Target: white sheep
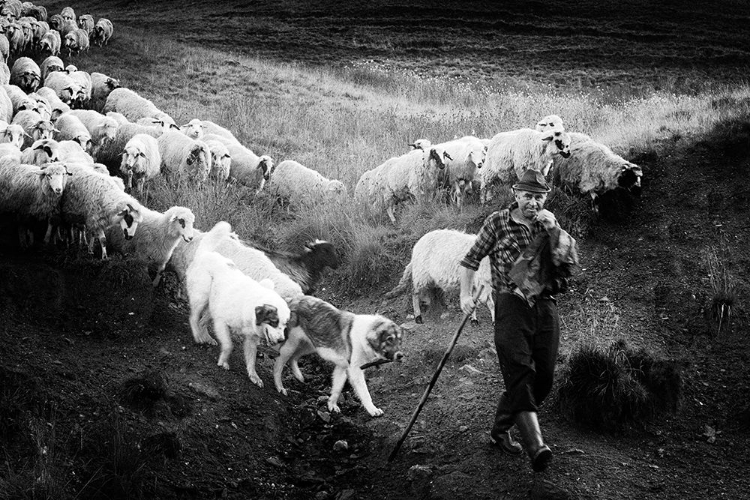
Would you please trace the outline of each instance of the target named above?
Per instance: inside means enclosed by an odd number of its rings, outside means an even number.
[[[60,34],[57,30],[51,29],[43,35],[43,36],[40,42],[40,53],[47,53],[52,56],[58,56],[61,50],[62,42]]]
[[[116,172],[119,168],[121,164],[122,156],[125,146],[136,134],[146,134],[156,138],[162,134],[163,129],[151,126],[145,126],[125,121],[125,123],[120,123],[118,127],[115,139],[101,147],[96,152],[96,161],[103,163],[109,168],[111,172]],[[107,114],[111,118],[116,118],[109,114]]]
[[[211,139],[203,141],[209,148],[212,159],[211,171],[209,177],[223,182],[227,181],[229,177],[231,168],[231,156],[225,144],[215,139]]]
[[[422,300],[431,300],[427,293],[435,287],[446,293],[456,293],[460,291],[460,262],[468,252],[476,240],[476,235],[468,234],[456,230],[441,229],[429,232],[420,238],[413,248],[411,260],[406,267],[399,283],[394,289],[386,294],[386,298],[392,298],[405,292],[411,282],[414,314],[416,323],[422,324],[421,307]],[[480,263],[480,267],[474,275],[472,296],[483,284],[484,288],[477,302],[484,302],[490,311],[493,323],[495,318],[494,303],[492,296],[492,281],[489,257],[485,257]],[[472,315],[472,323],[477,323],[476,310]]]
[[[29,162],[22,162],[22,151],[15,144],[7,143],[0,143],[0,158],[10,157],[16,160],[21,163],[27,163],[32,164]]]
[[[557,115],[547,115],[538,121],[535,127],[535,130],[542,132],[549,130],[559,130],[564,131],[564,127],[562,119]]]
[[[20,162],[26,164],[31,164],[39,166],[49,163],[59,161],[59,143],[53,139],[46,138],[35,141],[30,147],[28,147],[21,152]]]
[[[13,118],[12,124],[21,126],[24,131],[23,141],[20,147],[24,149],[32,145],[34,141],[42,139],[52,139],[56,129],[52,122],[43,118],[38,112],[31,110],[21,110]]]
[[[25,44],[25,38],[20,24],[13,22],[5,26],[5,33],[9,41],[9,51],[12,56],[17,57],[21,55]]]
[[[108,19],[104,18],[100,18],[96,23],[91,38],[92,43],[99,46],[107,45],[109,40],[113,34],[113,26],[112,22]]]
[[[81,90],[76,99],[76,107],[87,107],[91,99],[92,91],[92,79],[89,73],[77,70],[74,66],[69,65],[66,69],[66,71],[71,80],[80,86]]]
[[[94,236],[100,242],[102,253],[102,260],[108,259],[106,245],[105,229],[111,226],[118,226],[126,239],[130,239],[135,235],[138,225],[142,219],[141,211],[143,207],[139,204],[137,200],[119,189],[110,176],[101,174],[86,166],[68,165],[73,175],[67,185],[62,205],[62,218],[71,225],[80,224],[85,224],[86,229],[92,236],[89,245],[89,253],[93,254],[95,241]]]
[[[271,194],[280,197],[288,202],[302,206],[331,201],[342,201],[346,199],[347,195],[346,187],[338,180],[329,180],[318,172],[302,165],[294,160],[285,160],[275,167],[271,178],[267,185],[266,190]]]
[[[377,167],[363,174],[355,187],[355,200],[361,204],[371,206],[376,213],[382,213],[384,208],[392,222],[396,224],[395,208],[398,203],[415,198],[421,200],[427,199],[434,194],[437,187],[438,171],[445,168],[445,161],[451,158],[440,146],[431,146],[425,151],[418,149],[398,157],[393,157]]]
[[[120,113],[112,111],[110,111],[105,113],[105,116],[108,116],[114,118],[118,123],[122,125],[122,124],[131,123],[125,116]]]
[[[0,144],[7,143],[11,144],[20,150],[23,146],[25,139],[25,132],[22,126],[18,124],[8,124],[4,122],[0,122]]]
[[[152,283],[154,287],[159,284],[162,272],[170,259],[175,248],[180,240],[189,243],[193,238],[195,216],[189,208],[175,206],[162,213],[143,207],[141,209],[142,220],[139,224],[137,233],[131,240],[126,240],[118,227],[110,227],[106,232],[107,244],[110,249],[121,254],[136,257],[146,262],[150,273],[154,275]]]
[[[9,58],[10,52],[10,48],[9,41],[7,37],[4,33],[0,33],[0,61],[7,64]]]
[[[48,24],[46,21],[38,20],[33,24],[33,35],[32,50],[38,53],[40,46],[42,40],[46,34],[50,29]]]
[[[302,290],[299,284],[278,269],[264,252],[246,245],[241,242],[235,234],[229,229],[223,232],[215,251],[222,255],[231,259],[243,273],[258,281],[269,278],[274,284],[274,289],[288,302],[295,297],[302,295]],[[193,260],[197,249],[206,233],[196,230],[193,241],[188,243],[180,241],[174,251],[168,267],[176,273],[180,282],[184,283],[186,272]]]
[[[68,106],[72,106],[81,93],[82,91],[80,85],[73,81],[67,73],[58,71],[53,72],[48,74],[44,82],[44,86],[52,89],[60,100]]]
[[[67,49],[70,56],[79,54],[82,51],[88,51],[90,44],[88,33],[84,30],[79,28],[76,28],[69,31],[64,37],[63,45]]]
[[[579,194],[588,194],[596,204],[597,197],[606,192],[620,187],[637,192],[641,188],[642,171],[641,167],[628,161],[616,154],[607,146],[594,140],[587,135],[579,133],[570,133],[571,139],[570,158],[554,158],[553,182]]]
[[[58,142],[58,155],[59,161],[65,162],[66,164],[73,163],[84,164],[90,166],[94,165],[94,158],[85,151],[78,142],[71,140],[63,140]]]
[[[38,104],[21,89],[16,85],[7,84],[3,86],[12,103],[13,109],[13,116],[20,110],[27,109],[34,109]]]
[[[93,31],[95,24],[93,16],[89,14],[84,14],[79,17],[77,23],[80,29],[85,30],[90,36]]]
[[[72,110],[69,114],[76,117],[81,121],[88,131],[91,137],[92,146],[91,150],[93,156],[96,156],[96,151],[115,139],[119,124],[114,118],[105,116],[98,112],[93,110]]]
[[[91,99],[89,103],[90,108],[97,111],[102,112],[107,98],[112,91],[120,87],[120,81],[104,74],[96,72],[91,72]]]
[[[32,217],[44,220],[48,223],[44,241],[48,243],[52,232],[52,219],[59,215],[60,200],[68,182],[70,174],[65,165],[58,163],[52,163],[42,167],[22,164],[13,157],[5,157],[0,160],[0,213],[10,212],[22,217]]]
[[[161,156],[157,139],[150,135],[146,134],[136,134],[125,145],[120,168],[120,173],[127,181],[127,188],[132,189],[134,181],[139,193],[143,194],[145,182],[159,175],[161,167]]]
[[[4,121],[9,123],[12,119],[14,112],[13,108],[13,104],[5,88],[0,85],[0,120]]]
[[[34,92],[40,86],[41,78],[41,72],[40,68],[34,60],[28,57],[19,57],[14,63],[11,69],[10,80],[10,84],[16,85],[22,90],[27,93]]]
[[[460,208],[463,204],[466,193],[471,191],[473,182],[479,169],[483,166],[486,155],[486,149],[481,140],[473,136],[465,136],[461,138],[439,144],[450,157],[446,162],[445,171],[441,173],[441,185],[449,188],[452,201]]]
[[[59,141],[72,140],[79,143],[86,152],[90,151],[92,146],[92,137],[88,130],[79,117],[71,113],[67,113],[60,116],[55,123],[56,131],[54,138]]]
[[[202,182],[208,179],[211,168],[211,154],[207,145],[202,141],[191,139],[177,130],[171,130],[164,133],[157,139],[161,156],[162,171],[169,175],[179,175],[186,174],[188,178]]]
[[[0,62],[0,83],[1,85],[5,85],[9,84],[10,80],[10,69],[6,63],[2,62]]]
[[[186,124],[179,126],[179,130],[183,133],[189,137],[193,139],[202,139],[204,134],[203,125],[200,119],[192,119]]]
[[[203,136],[203,141],[210,140],[216,140],[223,143],[226,146],[231,158],[230,169],[230,180],[234,180],[238,183],[248,187],[255,188],[258,193],[263,189],[265,184],[270,178],[273,168],[273,159],[267,155],[258,156],[252,151],[235,140],[219,134],[207,133]]]
[[[54,123],[60,115],[71,111],[70,106],[62,101],[54,90],[45,86],[38,88],[36,94],[45,99],[50,104],[51,114],[50,120]]]
[[[111,111],[115,111],[123,114],[129,121],[134,122],[144,117],[154,118],[165,115],[153,102],[141,96],[132,89],[121,87],[114,90],[108,95],[103,109],[104,113]]]
[[[47,120],[52,121],[52,113],[53,111],[51,103],[44,97],[35,92],[31,92],[33,93],[28,94],[28,97],[35,101],[37,105],[33,108],[41,115],[43,119]]]
[[[211,121],[207,120],[200,120],[201,126],[204,135],[212,134],[221,136],[239,143],[239,141],[234,135],[231,131]]]
[[[526,128],[517,130],[499,133],[492,138],[488,147],[485,164],[480,174],[481,185],[480,190],[481,200],[484,204],[488,199],[488,191],[493,182],[498,181],[503,185],[509,186],[516,180],[521,178],[523,171],[530,169],[539,171],[546,176],[549,170],[553,158],[556,154],[565,158],[570,157],[570,136],[566,132],[554,129],[541,132]]]
[[[17,19],[21,17],[23,11],[22,2],[19,0],[7,0],[2,3],[2,8],[0,11],[0,15],[7,18],[9,20],[13,20]]]
[[[77,19],[73,8],[68,6],[62,9],[60,14],[64,22],[71,22],[75,23]]]

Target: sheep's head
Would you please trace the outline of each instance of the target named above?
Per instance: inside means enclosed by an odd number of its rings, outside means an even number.
[[[78,48],[78,44],[77,39],[74,33],[73,32],[69,32],[65,37],[64,42],[64,46],[69,49],[73,50]]]
[[[473,163],[477,169],[482,167],[486,157],[486,149],[482,147],[483,148],[474,149],[470,151],[468,157],[469,161]]]
[[[105,82],[105,84],[110,91],[120,88],[121,84],[120,84],[119,80],[108,77]]]
[[[133,238],[136,232],[138,224],[144,219],[141,212],[130,203],[126,203],[122,209],[116,213],[115,217],[116,221],[115,224],[119,223],[125,239],[129,240]]]
[[[228,179],[231,168],[231,157],[224,146],[224,149],[211,147],[212,166],[211,169],[210,177],[221,181],[225,181]]]
[[[430,140],[424,139],[417,139],[417,140],[410,144],[409,145],[413,150],[417,149],[421,149],[422,151],[426,151],[430,148],[431,144]]]
[[[9,124],[5,130],[3,138],[3,142],[11,143],[20,149],[24,142],[24,137],[27,135],[24,130],[20,125],[16,124]]]
[[[322,270],[324,267],[330,267],[333,269],[337,269],[340,264],[339,258],[334,247],[330,242],[322,240],[314,240],[316,241],[308,242],[305,246],[306,250],[310,255],[314,261],[315,265]]]
[[[90,136],[85,134],[81,134],[71,139],[78,143],[84,151],[89,152],[92,146],[92,142]]]
[[[61,196],[66,185],[68,176],[72,175],[67,169],[64,164],[58,163],[51,163],[41,168],[39,172],[41,179],[44,184],[45,188],[49,190],[57,197]]]
[[[260,169],[263,175],[263,180],[268,181],[269,180],[274,167],[273,161],[271,157],[267,155],[262,155],[259,159],[259,163],[257,168]]]
[[[166,211],[171,214],[170,216],[170,236],[181,236],[185,242],[189,242],[193,240],[194,236],[194,222],[195,218],[193,212],[189,209],[182,207],[174,207]]]
[[[34,140],[47,139],[52,139],[55,129],[53,125],[50,121],[46,120],[40,120],[33,127],[31,136]]]
[[[109,117],[105,117],[99,127],[98,132],[99,139],[98,141],[100,145],[105,145],[109,143],[115,139],[119,125],[117,121],[113,118]]]
[[[537,122],[535,129],[540,132],[551,130],[557,130],[564,131],[563,120],[557,115],[548,115],[543,118]]]
[[[71,22],[75,23],[76,19],[76,17],[74,11],[71,7],[66,7],[64,8],[63,8],[60,14],[61,17],[64,21]]]
[[[347,194],[347,190],[345,185],[341,181],[337,180],[332,180],[329,184],[327,190],[328,193],[331,198],[336,199],[342,200],[346,198]]]
[[[633,163],[627,162],[621,167],[621,171],[618,180],[618,185],[630,191],[634,194],[639,195],[641,190],[642,175],[643,175],[641,167]]]
[[[54,30],[59,31],[60,27],[62,26],[63,20],[62,16],[59,14],[54,14],[48,18],[48,23],[50,27],[51,30]]]
[[[429,152],[426,159],[426,163],[434,162],[435,166],[442,171],[446,165],[446,160],[454,160],[446,151],[441,148],[434,146],[429,148]]]
[[[46,163],[59,161],[58,154],[59,147],[58,142],[53,139],[48,138],[38,140],[32,144],[32,150],[41,151],[47,158]]]
[[[571,154],[570,150],[571,138],[569,134],[559,130],[550,130],[542,136],[542,140],[554,144],[553,154],[559,154],[564,158],[569,158]]]
[[[201,139],[204,134],[203,126],[201,120],[197,119],[193,119],[186,124],[180,126],[179,129],[184,134],[193,139]]]

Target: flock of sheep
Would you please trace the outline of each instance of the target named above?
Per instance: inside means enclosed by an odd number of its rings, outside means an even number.
[[[33,221],[46,222],[45,244],[57,238],[87,242],[91,254],[98,240],[103,260],[108,258],[108,248],[147,261],[155,287],[168,264],[182,281],[204,234],[194,227],[195,215],[188,207],[173,207],[163,213],[149,209],[141,203],[146,183],[157,176],[201,182],[233,182],[272,194],[291,203],[304,204],[348,199],[348,187],[290,159],[275,165],[271,157],[254,153],[237,139],[231,131],[211,121],[195,119],[181,126],[147,99],[105,74],[84,72],[58,58],[62,47],[70,56],[88,48],[90,39],[96,46],[106,45],[113,32],[112,22],[86,14],[77,18],[70,6],[48,18],[45,8],[13,0],[5,0],[0,11],[0,51],[4,57],[0,70],[0,214],[17,224],[21,245],[33,245]],[[586,135],[566,132],[559,116],[549,115],[536,124],[536,128],[502,132],[487,140],[469,136],[433,145],[426,138],[415,141],[412,151],[388,160],[361,176],[354,190],[354,200],[396,222],[396,206],[403,201],[432,197],[441,189],[448,189],[452,202],[461,207],[468,192],[478,188],[483,204],[491,198],[493,184],[509,186],[528,168],[551,174],[555,183],[580,194],[595,196],[616,188],[639,188],[642,170]],[[241,240],[232,233],[219,243],[216,251],[232,260],[240,270],[255,280],[271,279],[275,291],[287,301],[313,292],[325,268],[339,266],[336,252],[328,242],[312,242],[300,253],[273,252]],[[426,288],[437,286],[447,291],[458,288],[458,263],[475,237],[454,230],[429,233],[417,245],[399,286],[390,295],[394,296],[413,284],[415,317],[421,322],[419,301]],[[489,284],[489,265],[475,276]],[[484,298],[492,314],[494,310],[489,293]],[[8,70],[8,56],[15,62]]]

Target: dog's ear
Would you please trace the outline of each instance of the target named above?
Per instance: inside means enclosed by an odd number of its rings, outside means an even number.
[[[256,320],[256,325],[261,325],[259,324],[265,323],[275,328],[277,328],[279,324],[278,312],[277,308],[273,306],[268,304],[264,304],[263,306],[258,306],[255,308]]]
[[[285,339],[289,339],[289,333],[291,329],[292,328],[298,325],[298,316],[296,312],[292,311],[290,315],[290,318],[285,327],[284,331],[284,335]]]

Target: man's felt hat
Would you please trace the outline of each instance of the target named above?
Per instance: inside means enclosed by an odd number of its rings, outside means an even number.
[[[524,171],[519,182],[513,185],[512,189],[537,193],[548,193],[551,189],[548,185],[542,173],[538,171],[530,169]]]

